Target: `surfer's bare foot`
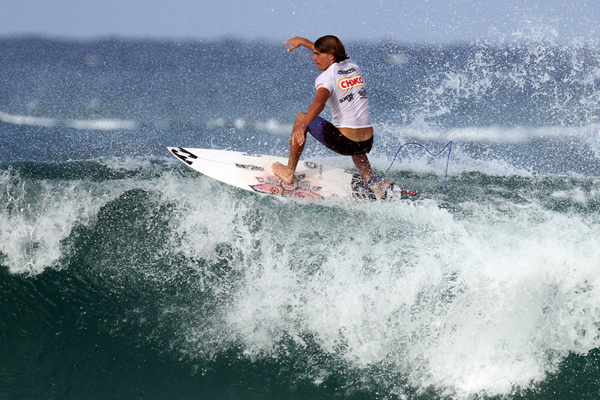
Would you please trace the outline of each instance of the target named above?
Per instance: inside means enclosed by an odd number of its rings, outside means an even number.
[[[387,196],[387,190],[394,184],[392,180],[387,179],[383,179],[385,180],[378,180],[372,183],[368,184],[369,187],[374,194],[381,199],[385,199]]]
[[[294,171],[289,168],[290,167],[284,165],[279,162],[277,162],[272,165],[272,169],[276,176],[277,176],[281,179],[286,183],[288,184],[292,184],[293,183]]]

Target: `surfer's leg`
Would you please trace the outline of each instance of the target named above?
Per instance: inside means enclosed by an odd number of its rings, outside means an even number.
[[[360,154],[358,155],[353,155],[352,158],[355,165],[365,180],[368,184],[369,188],[380,198],[385,198],[387,189],[394,183],[388,179],[382,180],[374,179],[374,175],[369,161],[367,155],[368,154]]]
[[[358,155],[352,155],[352,159],[355,165],[366,181],[373,179],[374,175],[370,163],[366,154],[360,154]]]
[[[288,162],[286,166],[278,162],[274,163],[272,167],[273,172],[286,183],[291,184],[293,181],[294,174],[301,155],[304,148],[305,142],[300,144],[295,141],[290,140],[290,152]],[[294,131],[297,126],[305,115],[306,114],[301,112],[298,115],[294,124],[292,131]]]

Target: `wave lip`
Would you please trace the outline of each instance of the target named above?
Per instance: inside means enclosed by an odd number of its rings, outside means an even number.
[[[451,127],[443,129],[439,129],[405,126],[395,126],[392,130],[401,132],[408,138],[435,140],[440,141],[447,140],[451,140],[475,143],[491,143],[512,144],[529,142],[540,139],[553,140],[576,137],[586,137],[592,135],[600,135],[600,127],[596,123],[584,126],[567,127],[561,126],[542,126],[538,127],[522,126],[502,126],[498,125],[482,126]],[[390,129],[389,126],[384,126],[383,129]]]
[[[107,119],[85,120],[74,119],[66,121],[66,126],[77,129],[86,130],[103,130],[107,131],[114,130],[129,130],[136,129],[138,126],[137,122],[132,120]]]
[[[19,125],[24,125],[46,127],[52,127],[58,125],[58,120],[53,118],[39,117],[20,115],[16,115],[0,112],[0,120],[7,123]]]
[[[80,130],[100,130],[104,131],[121,130],[132,130],[137,128],[139,124],[133,120],[127,120],[106,118],[92,119],[62,119],[47,117],[37,117],[33,116],[12,114],[0,112],[0,121],[11,124],[44,127],[49,127],[64,126]]]

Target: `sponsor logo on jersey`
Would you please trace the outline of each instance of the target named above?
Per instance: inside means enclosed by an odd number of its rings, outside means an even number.
[[[354,76],[346,78],[339,80],[338,85],[341,90],[345,91],[354,88],[359,87],[364,85],[364,81],[361,75],[354,75]]]
[[[350,68],[346,70],[338,70],[338,74],[342,75],[346,75],[356,71],[357,70],[353,67]]]
[[[367,98],[367,96],[366,89],[363,87],[359,89],[358,93],[361,99],[362,98]]]
[[[354,99],[354,94],[352,93],[350,93],[344,97],[340,99],[339,98],[339,103],[342,103],[346,101],[350,102],[351,101]]]

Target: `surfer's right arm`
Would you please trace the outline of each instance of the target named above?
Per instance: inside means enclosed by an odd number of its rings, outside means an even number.
[[[283,44],[292,46],[286,50],[289,52],[301,46],[303,46],[307,48],[313,52],[315,51],[314,44],[314,43],[307,39],[302,37],[294,36],[294,37],[288,40]]]
[[[292,143],[296,143],[300,145],[304,145],[306,138],[306,131],[311,122],[323,111],[330,93],[328,89],[320,87],[317,91],[315,98],[309,107],[306,113],[300,113],[301,118],[296,122],[290,140]]]

